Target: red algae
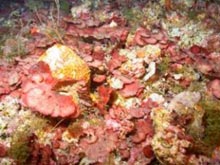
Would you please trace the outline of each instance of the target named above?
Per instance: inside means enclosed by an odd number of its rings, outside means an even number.
[[[119,1],[76,1],[70,0],[50,1],[15,0],[16,4],[9,1],[0,4],[0,8],[2,17],[0,27],[0,75],[1,79],[0,86],[0,164],[148,164],[219,164],[219,134],[220,76],[219,21],[220,3],[212,1],[177,0],[153,1],[135,1],[131,0]],[[4,12],[6,7],[8,11]]]

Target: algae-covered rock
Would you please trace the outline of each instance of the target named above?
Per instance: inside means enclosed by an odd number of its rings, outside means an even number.
[[[73,51],[68,47],[60,44],[55,44],[55,45],[48,49],[39,59],[39,60],[44,62],[48,64],[52,73],[52,76],[55,78],[62,80],[77,80],[75,81],[81,80],[86,81],[84,82],[88,83],[90,79],[90,72],[89,68],[85,62]]]
[[[186,149],[191,145],[190,141],[185,138],[185,132],[180,127],[171,124],[173,119],[173,112],[169,110],[162,108],[157,108],[152,111],[152,112],[151,116],[153,121],[155,132],[151,144],[154,152],[158,160],[163,164],[177,164],[182,165],[187,163],[187,156],[185,153]],[[181,133],[181,137],[179,136]]]
[[[78,116],[80,112],[78,107],[79,105],[80,93],[88,95],[89,88],[90,72],[89,68],[85,62],[73,51],[68,47],[60,44],[56,44],[47,50],[39,59],[39,63],[32,67],[29,72],[30,74],[27,80],[23,83],[22,88],[22,103],[34,111],[39,112],[44,115],[49,115],[52,117],[72,117],[74,118]]]

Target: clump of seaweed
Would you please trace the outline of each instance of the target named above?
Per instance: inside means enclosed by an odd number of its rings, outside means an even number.
[[[169,87],[172,92],[176,94],[184,91],[185,89],[185,88],[176,82],[170,82]]]
[[[133,31],[140,25],[140,22],[142,22],[144,19],[142,12],[142,11],[137,8],[124,8],[122,11],[122,12],[124,16],[128,21],[128,22],[131,26]],[[140,21],[141,19],[142,21]]]
[[[200,81],[202,82],[198,81],[193,81],[190,85],[188,89],[189,91],[200,92],[198,91],[203,92],[205,90],[205,86],[206,86],[204,82],[205,80]]]
[[[168,71],[170,63],[171,62],[169,56],[165,56],[165,58],[164,56],[159,64],[158,63],[157,69],[160,75],[161,73],[162,75],[166,73]]]
[[[213,98],[209,96],[204,96],[199,103],[199,107],[200,106],[205,110],[204,121],[205,126],[205,130],[203,138],[199,139],[195,139],[196,144],[195,145],[194,147],[196,148],[197,152],[203,152],[201,153],[208,155],[206,156],[211,156],[212,152],[215,148],[215,147],[220,145],[220,140],[219,142],[220,136],[220,131],[219,133],[220,127],[220,101]]]
[[[30,155],[29,141],[28,141],[30,134],[27,130],[23,131],[19,131],[15,133],[12,137],[11,142],[11,146],[8,152],[9,156],[16,160],[19,164],[25,164],[25,163]]]
[[[206,143],[214,147],[213,145],[215,145],[218,143],[220,143],[219,141],[220,137],[220,131],[219,133],[220,127],[220,101],[213,98],[204,98],[201,102],[202,107],[204,108],[206,112],[205,117],[206,128],[204,140],[205,142]]]
[[[2,54],[3,58],[8,59],[6,60],[11,61],[16,57],[20,56],[20,57],[25,55],[29,52],[28,51],[25,45],[27,41],[27,38],[24,38],[24,37],[20,35],[15,35],[17,36],[5,36],[5,38],[1,38],[1,42],[3,43],[3,46],[0,47],[0,52],[2,52]]]
[[[45,119],[34,115],[30,115],[32,116],[28,116],[26,122],[20,126],[18,127],[17,131],[14,132],[11,138],[10,146],[9,151],[9,156],[15,160],[20,164],[25,164],[31,153],[30,154],[30,150],[31,150],[29,145],[30,141],[30,137],[35,133],[38,132],[43,131],[48,124],[48,120]]]

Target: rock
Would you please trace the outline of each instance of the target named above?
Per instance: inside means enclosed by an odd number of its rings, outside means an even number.
[[[181,107],[184,106],[189,108],[193,108],[195,104],[199,103],[198,102],[201,98],[201,94],[198,92],[193,92],[186,91],[182,92],[176,95],[171,101],[168,107],[168,109],[174,110],[174,109],[178,111],[179,110],[181,110]]]
[[[48,49],[40,58],[39,60],[44,62],[48,64],[54,78],[56,78],[60,80],[72,79],[77,81],[82,80],[86,82],[89,82],[90,78],[90,70],[85,61],[84,61],[73,51],[68,47],[60,44],[56,44]]]

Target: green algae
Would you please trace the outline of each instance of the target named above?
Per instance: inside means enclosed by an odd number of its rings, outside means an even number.
[[[166,57],[163,57],[160,63],[158,64],[157,69],[160,74],[164,74],[168,71],[170,63],[171,62],[169,57],[168,56],[164,56]]]
[[[220,145],[220,140],[219,142],[220,136],[220,100],[215,99],[210,96],[204,96],[201,100],[198,105],[202,107],[205,111],[204,119],[204,124],[205,128],[203,137],[201,138],[194,138],[195,142],[194,146],[191,148],[193,148],[193,152],[200,154],[202,153],[203,154],[209,156],[211,156],[213,151],[216,147]]]
[[[205,123],[205,132],[204,136],[203,141],[212,148],[216,147],[216,145],[220,145],[220,140],[219,142],[220,136],[220,101],[213,98],[206,97],[202,99],[200,103],[201,107],[203,107],[205,110],[205,119],[204,117]]]
[[[20,126],[13,134],[11,139],[9,151],[8,152],[9,156],[18,162],[18,164],[22,164],[20,165],[26,164],[27,161],[30,155],[30,137],[37,131],[43,131],[48,125],[48,120],[44,118],[39,117],[34,115],[35,116],[31,116],[25,120],[30,120],[25,124]]]
[[[143,22],[144,18],[144,14],[142,12],[139,8],[129,8],[125,7],[122,11],[123,15],[126,19],[130,25],[131,27],[131,31],[135,31],[136,29],[140,24],[140,22]]]
[[[16,133],[12,136],[11,142],[11,146],[8,153],[10,157],[11,157],[16,160],[19,164],[25,164],[27,160],[30,155],[29,141],[28,141],[30,134],[28,130],[24,130],[26,131],[20,131]]]

